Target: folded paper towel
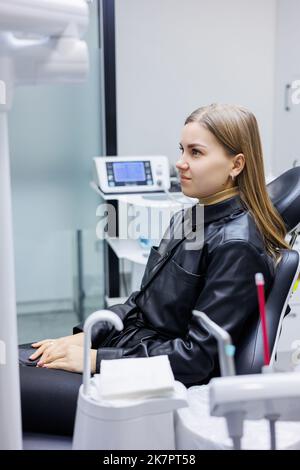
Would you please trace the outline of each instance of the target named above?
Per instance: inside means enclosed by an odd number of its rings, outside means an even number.
[[[170,364],[169,359],[167,355],[162,355],[153,357],[139,358],[132,358],[108,360],[102,360],[100,374],[98,378],[98,388],[101,398],[105,399],[124,398],[146,398],[151,397],[164,396],[173,392],[175,388],[175,379]]]

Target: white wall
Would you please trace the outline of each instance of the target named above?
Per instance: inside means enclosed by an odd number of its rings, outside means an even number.
[[[248,107],[255,113],[261,126],[267,172],[270,166],[272,151],[273,126],[274,72],[276,10],[276,0],[116,0],[116,53],[117,75],[118,145],[118,154],[166,154],[174,163],[179,155],[178,144],[185,117],[192,111],[202,105],[217,101],[241,104]]]

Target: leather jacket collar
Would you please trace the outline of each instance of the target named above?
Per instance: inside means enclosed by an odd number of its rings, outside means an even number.
[[[244,205],[239,195],[236,195],[221,202],[213,204],[201,206],[200,204],[197,204],[192,207],[192,224],[193,228],[197,227],[199,224],[203,223],[203,209],[204,211],[204,226],[212,222],[226,217],[237,211],[243,211],[247,210]]]

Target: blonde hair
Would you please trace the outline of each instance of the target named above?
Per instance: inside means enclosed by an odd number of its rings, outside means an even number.
[[[185,121],[185,125],[191,122],[196,122],[202,125],[212,133],[218,141],[225,149],[230,157],[242,153],[245,158],[245,165],[241,173],[237,176],[236,180],[242,202],[245,207],[252,215],[265,243],[266,250],[274,260],[276,265],[280,260],[279,248],[290,248],[285,239],[287,231],[283,220],[271,201],[266,188],[262,146],[257,121],[253,113],[241,106],[236,105],[220,104],[213,103],[213,104],[199,108],[189,115]]]

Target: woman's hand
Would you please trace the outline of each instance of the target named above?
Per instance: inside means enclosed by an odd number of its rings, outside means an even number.
[[[35,360],[40,356],[47,352],[48,348],[51,346],[55,343],[56,346],[71,345],[83,346],[84,340],[84,333],[79,333],[77,334],[63,337],[55,339],[47,339],[34,343],[31,345],[33,348],[37,348],[37,351],[32,354],[28,359]]]
[[[82,373],[83,371],[84,347],[70,344],[56,344],[54,340],[52,345],[48,347],[46,351],[43,354],[36,367],[43,367],[51,369],[62,369],[67,371],[74,372]],[[92,373],[96,373],[96,358],[97,350],[90,350],[91,365],[91,369]]]
[[[84,333],[78,333],[78,334],[55,339],[46,339],[32,344],[32,347],[37,348],[37,351],[30,356],[31,361],[40,357],[36,367],[41,367],[57,369],[61,369],[73,372],[83,372],[83,354]],[[91,360],[91,372],[96,373],[96,360],[97,350],[90,350]]]

